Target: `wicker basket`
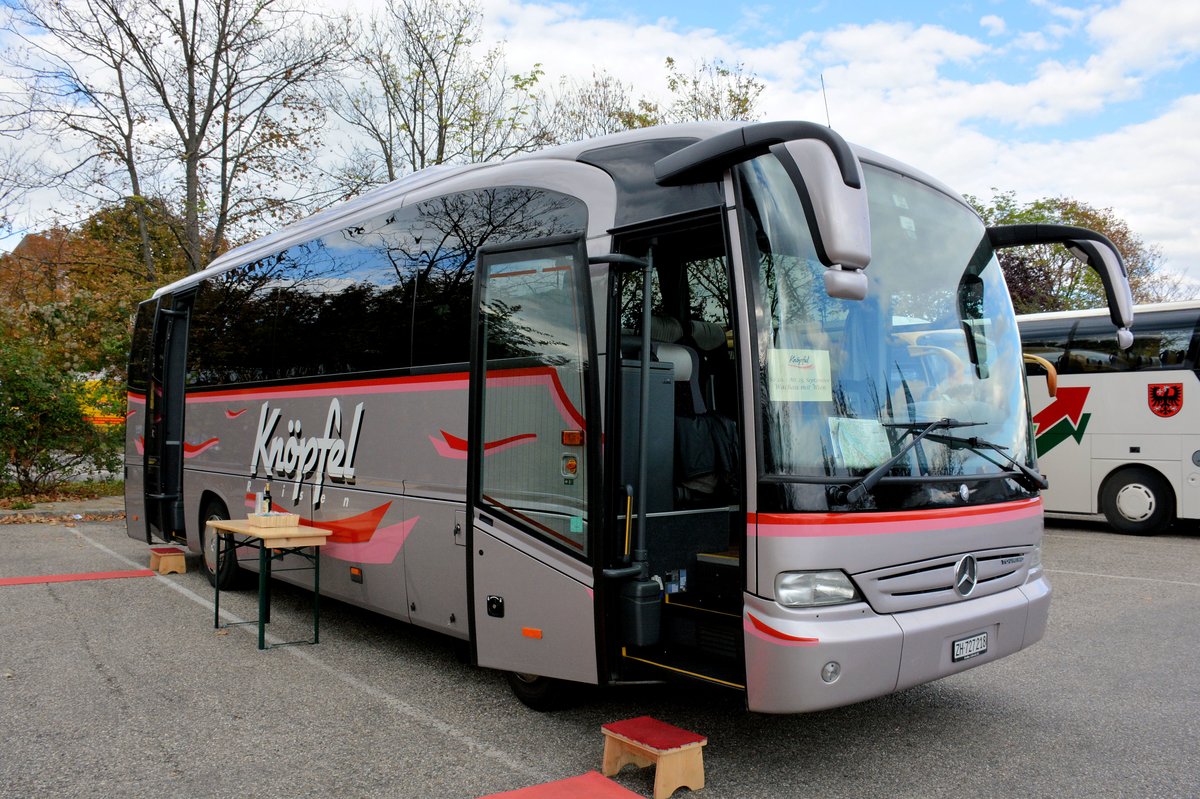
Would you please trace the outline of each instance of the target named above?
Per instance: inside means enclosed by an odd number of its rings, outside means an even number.
[[[272,528],[297,526],[299,519],[298,515],[284,512],[273,512],[266,514],[250,514],[248,518],[250,525],[255,527]]]

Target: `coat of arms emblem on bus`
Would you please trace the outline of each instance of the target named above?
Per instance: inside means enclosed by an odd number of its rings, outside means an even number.
[[[1148,405],[1150,409],[1156,416],[1168,418],[1177,414],[1183,406],[1183,383],[1166,383],[1164,384],[1149,384],[1148,389]]]
[[[1085,433],[1091,414],[1082,413],[1091,387],[1070,387],[1060,386],[1055,399],[1033,417],[1037,455],[1042,456],[1067,439],[1072,437],[1078,444]]]

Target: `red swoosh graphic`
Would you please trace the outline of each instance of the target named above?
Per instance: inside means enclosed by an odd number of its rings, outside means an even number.
[[[536,439],[536,434],[530,433],[525,433],[489,442],[485,442],[484,449],[486,451],[492,450],[514,442],[529,439]],[[458,451],[466,452],[468,444],[467,440],[452,435],[444,431],[439,431],[451,449]]]
[[[329,541],[333,543],[362,543],[370,540],[378,528],[380,523],[390,507],[391,501],[367,512],[339,520],[323,520],[318,523],[308,519],[300,519],[299,524],[303,526],[315,526],[331,530]]]
[[[430,436],[430,440],[437,452],[444,457],[455,459],[466,459],[468,444],[467,440],[450,434],[443,430],[438,430],[442,437],[440,442],[436,437]],[[537,435],[532,433],[526,433],[484,443],[484,454],[489,455],[507,448],[536,440]]]
[[[183,446],[185,459],[191,458],[196,456],[219,443],[220,439],[215,437],[198,444],[189,444],[185,442]]]
[[[366,564],[389,564],[395,561],[407,538],[420,518],[419,516],[394,525],[380,528],[369,542],[353,543],[344,543],[332,542],[321,548],[321,555],[353,563]]]
[[[231,419],[237,418],[246,413],[247,409],[244,408],[236,411],[230,410],[225,410],[225,414],[226,418]]]

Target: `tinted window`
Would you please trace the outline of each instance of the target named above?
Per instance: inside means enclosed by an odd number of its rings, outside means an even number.
[[[201,285],[194,310],[188,374],[191,385],[216,385],[406,368],[412,365],[462,364],[468,360],[475,251],[482,244],[548,237],[562,233],[582,233],[586,228],[586,206],[571,197],[529,188],[498,188],[446,196],[387,213],[221,274]]]
[[[202,285],[195,305],[189,363],[189,382],[198,386],[402,368],[410,364],[412,274],[415,265],[389,245],[399,220],[387,214],[220,274]]]
[[[218,385],[449,364],[466,364],[470,351],[470,317],[476,249],[485,242],[517,241],[586,230],[588,210],[576,199],[531,188],[495,188],[437,198],[367,220],[227,272],[203,283],[194,308],[188,377],[190,385]]]
[[[139,305],[132,335],[128,369],[127,385],[130,391],[146,393],[149,377],[149,365],[150,345],[157,300],[149,300]]]
[[[1195,330],[1197,318],[1194,311],[1140,314],[1135,317],[1133,346],[1127,350],[1119,350],[1114,329],[1107,316],[1060,322],[1035,322],[1022,326],[1023,351],[1049,359],[1060,374],[1071,374],[1195,368]],[[1029,365],[1030,374],[1040,374],[1040,368]]]
[[[419,265],[416,291],[414,365],[464,363],[469,359],[471,307],[476,250],[485,243],[494,244],[582,233],[586,230],[586,208],[579,200],[563,195],[530,188],[497,188],[447,196],[420,203],[410,211],[411,251]]]

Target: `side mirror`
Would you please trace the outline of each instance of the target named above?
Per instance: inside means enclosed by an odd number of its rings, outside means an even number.
[[[1027,353],[1023,353],[1023,359],[1025,363],[1031,363],[1040,366],[1045,372],[1045,376],[1049,398],[1055,398],[1057,394],[1057,371],[1054,365],[1049,361],[1039,356]]]
[[[655,163],[655,181],[661,185],[676,185],[720,178],[717,171],[771,152],[775,155],[791,179],[808,216],[810,229],[818,257],[828,269],[825,275],[826,292],[832,297],[857,300],[865,299],[868,281],[862,271],[871,261],[871,236],[868,200],[860,162],[847,142],[830,128],[808,122],[782,121],[747,125],[700,141],[664,157]]]
[[[1058,243],[1067,247],[1075,257],[1084,262],[1098,274],[1104,288],[1112,322],[1117,328],[1117,339],[1121,349],[1128,349],[1133,343],[1132,325],[1134,319],[1132,294],[1122,257],[1112,242],[1100,233],[1081,227],[1053,224],[1022,224],[990,227],[986,231],[993,248],[1000,249],[1025,245]]]

